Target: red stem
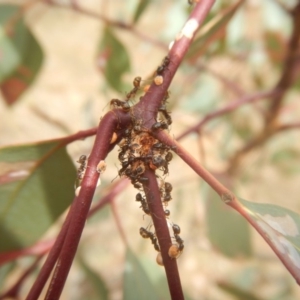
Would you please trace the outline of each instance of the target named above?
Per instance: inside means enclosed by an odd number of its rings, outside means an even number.
[[[59,299],[74,258],[90,207],[99,176],[99,174],[96,169],[98,163],[106,157],[111,147],[110,144],[111,139],[119,124],[118,116],[115,112],[111,111],[104,116],[100,122],[93,149],[89,157],[85,175],[82,182],[79,196],[75,198],[74,207],[71,212],[72,216],[71,217],[70,223],[62,249],[57,262],[51,282],[46,295],[45,299]]]
[[[55,242],[53,246],[50,251],[48,256],[40,271],[39,275],[30,290],[26,298],[26,300],[37,300],[39,297],[52,271],[63,246],[63,243],[65,239],[70,223],[71,217],[71,213],[73,206],[73,204],[70,208],[70,209],[63,225],[58,236],[57,237]]]
[[[149,209],[150,209],[153,223],[155,228],[156,235],[158,239],[162,256],[171,296],[172,299],[177,300],[184,299],[183,293],[180,280],[176,259],[171,259],[168,254],[168,251],[172,243],[163,208],[158,185],[156,177],[154,171],[150,170],[145,170],[144,176],[148,178],[149,181],[143,185]]]

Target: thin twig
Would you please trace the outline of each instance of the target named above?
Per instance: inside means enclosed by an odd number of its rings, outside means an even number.
[[[267,99],[275,95],[277,93],[276,89],[271,91],[264,91],[255,93],[251,95],[246,95],[236,100],[231,102],[227,105],[222,108],[208,114],[198,123],[192,127],[188,129],[179,135],[175,140],[179,140],[183,138],[189,134],[195,132],[199,132],[204,125],[210,121],[216,118],[224,115],[233,111],[246,104],[252,103],[259,100]]]
[[[134,27],[133,26],[132,24],[123,22],[124,21],[112,20],[110,19],[105,16],[94,11],[88,10],[82,7],[77,3],[76,5],[65,5],[56,1],[52,0],[39,0],[45,3],[50,5],[55,6],[66,9],[73,10],[74,12],[94,18],[103,22],[107,25],[113,27],[115,27],[119,29],[128,31],[144,41],[146,41],[164,50],[168,49],[167,48],[165,44],[165,43],[159,41],[148,36]]]

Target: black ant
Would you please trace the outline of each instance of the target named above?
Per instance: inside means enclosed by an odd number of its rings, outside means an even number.
[[[160,251],[160,250],[157,239],[155,236],[155,234],[151,232],[146,230],[145,228],[141,227],[140,230],[140,235],[144,238],[150,238],[151,241],[154,246],[154,247],[156,251]]]
[[[180,227],[178,226],[180,225],[174,224],[173,223],[172,227],[174,234],[175,235],[179,235],[181,231]]]
[[[136,196],[136,201],[137,201],[141,202],[141,206],[140,206],[143,210],[145,214],[149,215],[150,213],[150,211],[147,203],[145,198],[140,194],[142,193],[138,193]]]
[[[134,188],[138,189],[138,190],[142,189],[142,185],[139,183],[137,182],[133,184]]]
[[[129,93],[128,92],[126,96],[126,100],[127,102],[130,98],[134,97],[140,87],[141,79],[141,77],[135,77],[133,83],[134,87]]]
[[[164,210],[164,213],[166,218],[170,216],[170,210],[166,210],[168,209]]]
[[[165,191],[166,193],[170,193],[171,192],[173,188],[171,184],[167,182],[166,181],[164,185]]]
[[[173,224],[172,227],[174,234],[175,239],[177,244],[178,244],[178,251],[181,252],[183,251],[184,247],[184,242],[183,240],[179,235],[181,231],[180,227],[176,224]]]
[[[182,252],[184,248],[184,242],[179,235],[175,235],[175,239],[178,245],[178,248],[179,252]]]
[[[81,164],[80,165],[77,171],[77,178],[80,180],[82,180],[86,169],[87,163],[87,156],[85,155],[81,155],[77,162]]]
[[[168,163],[172,160],[173,156],[171,152],[168,152],[165,157],[165,159]]]
[[[118,99],[113,99],[110,101],[110,105],[116,107],[120,107],[126,112],[128,112],[130,109],[131,108],[129,102],[120,100]]]
[[[170,62],[170,59],[167,55],[163,60],[160,66],[157,68],[156,73],[158,75],[162,75],[163,71],[167,68]]]
[[[166,120],[167,124],[170,125],[172,124],[172,119],[169,113],[166,108],[166,106],[167,105],[163,104],[158,108],[158,112],[159,110],[163,115]]]
[[[166,192],[163,198],[163,202],[168,202],[172,200],[171,194]]]
[[[157,122],[153,124],[151,128],[153,132],[154,131],[161,129],[168,129],[168,124],[164,122]]]

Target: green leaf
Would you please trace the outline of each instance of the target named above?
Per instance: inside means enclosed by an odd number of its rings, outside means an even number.
[[[134,24],[137,23],[140,18],[146,9],[147,7],[151,2],[150,0],[139,0],[139,2],[136,8],[135,13],[133,18],[133,22]]]
[[[100,275],[93,271],[85,262],[82,258],[79,258],[79,262],[86,275],[86,278],[88,282],[92,287],[93,289],[93,293],[88,295],[85,295],[85,299],[86,299],[93,300],[91,299],[100,300],[104,300],[108,299],[108,291],[107,287],[105,283],[102,279]]]
[[[296,280],[299,285],[300,281],[300,215],[288,209],[276,205],[256,203],[251,202],[238,198],[240,202],[241,207],[237,208],[242,215],[246,218],[265,240],[270,246]]]
[[[112,88],[120,92],[124,90],[124,84],[122,81],[122,77],[126,72],[130,71],[130,60],[129,56],[125,47],[122,43],[116,36],[111,28],[107,26],[104,30],[103,37],[99,47],[99,52],[100,50],[98,61],[104,62],[101,68],[108,83]]]
[[[209,188],[206,204],[206,220],[208,233],[208,237],[213,246],[224,254],[230,257],[241,256],[250,256],[252,253],[251,240],[249,227],[246,221],[237,213],[220,201],[219,196]]]
[[[0,8],[0,87],[5,100],[9,105],[13,104],[28,87],[32,83],[41,67],[43,59],[43,53],[41,48],[37,41],[29,29],[25,24],[23,18],[21,17],[16,18],[16,13],[20,13],[18,6],[6,5],[1,5]]]
[[[206,50],[211,44],[225,35],[225,29],[229,22],[232,18],[240,6],[243,2],[245,1],[241,0],[236,3],[230,7],[224,10],[219,13],[206,24],[199,32],[196,36],[194,41],[188,52],[186,57],[191,60],[195,59],[200,56],[203,55]]]
[[[148,299],[159,299],[157,292],[150,279],[141,265],[139,261],[132,251],[128,247],[127,249],[125,267],[124,273],[123,292],[123,299],[133,300]]]
[[[17,146],[5,147],[0,149],[0,233],[1,239],[0,248],[0,252],[22,249],[31,245],[38,240],[70,204],[74,196],[74,183],[76,175],[75,168],[64,147],[60,147],[61,142],[52,140],[40,143]]]

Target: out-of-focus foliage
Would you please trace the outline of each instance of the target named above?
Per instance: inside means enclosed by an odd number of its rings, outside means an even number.
[[[114,89],[119,92],[123,90],[125,86],[122,79],[123,75],[130,70],[130,59],[125,46],[122,43],[116,36],[111,28],[108,25],[104,30],[101,42],[99,48],[99,53],[97,58],[99,69],[102,70],[108,84]]]
[[[0,149],[0,164],[1,168],[0,181],[0,235],[3,242],[0,243],[0,252],[6,252],[25,248],[30,246],[39,239],[64,211],[70,204],[74,196],[74,184],[75,172],[74,167],[64,147],[62,149],[59,141],[52,141],[47,142],[17,146],[7,147]]]
[[[20,10],[17,6],[5,5],[1,5],[0,10],[0,89],[6,102],[10,105],[14,103],[30,85],[33,81],[38,73],[41,67],[43,59],[43,53],[41,47],[25,23]]]
[[[166,53],[170,34],[174,40],[174,24],[178,25],[179,16],[186,16],[193,8],[185,1],[152,1],[142,0],[101,2],[94,0],[90,4],[95,12],[125,23],[127,18],[134,31],[121,29],[94,17],[91,27],[79,27],[91,21],[88,14],[76,11],[75,5],[64,11],[54,6],[40,5],[33,15],[14,6],[0,6],[0,86],[4,102],[11,104],[20,98],[20,110],[12,111],[5,110],[6,118],[19,125],[0,129],[0,137],[15,127],[30,131],[30,125],[37,120],[19,112],[29,103],[33,111],[38,111],[37,107],[44,109],[39,115],[43,120],[35,125],[33,132],[40,130],[43,140],[53,133],[46,130],[61,122],[75,132],[80,129],[83,109],[91,124],[96,124],[110,99],[116,97],[115,93],[125,94],[134,77],[150,78]],[[181,66],[171,86],[168,110],[172,107],[172,135],[177,136],[185,128],[193,126],[209,113],[227,105],[245,95],[273,88],[280,76],[291,29],[290,15],[275,1],[227,1],[217,1],[203,28],[199,33],[187,57],[186,63]],[[294,280],[257,238],[257,234],[252,232],[255,242],[250,239],[249,227],[241,217],[216,200],[210,191],[203,196],[199,191],[199,179],[184,171],[178,159],[174,158],[170,168],[170,176],[176,183],[173,187],[186,191],[175,195],[169,207],[171,211],[170,223],[177,223],[184,229],[181,236],[185,241],[185,249],[178,261],[185,289],[196,300],[200,295],[207,299],[267,299],[263,291],[275,290],[273,299],[297,299]],[[31,246],[54,222],[69,204],[74,195],[75,171],[65,149],[56,149],[57,141],[6,148],[0,150],[1,175],[0,180],[0,198],[1,252]],[[112,218],[99,218],[89,224],[98,222],[105,232],[94,236],[103,249],[109,245],[112,249],[107,254],[109,261],[100,274],[111,273],[117,266],[125,272],[114,273],[114,278],[110,281],[97,275],[94,265],[89,263],[89,257],[82,252],[81,271],[94,288],[88,288],[92,299],[104,298],[113,291],[127,299],[165,298],[166,282],[155,283],[140,261],[140,244],[146,249],[151,247],[135,233],[143,221],[146,227],[151,223],[147,217],[142,217],[134,201],[134,193],[126,191],[117,204],[121,219],[134,252],[118,243],[113,244],[114,239],[119,240],[117,235],[110,232],[115,227]],[[274,147],[272,142],[254,152],[243,161],[240,173],[231,180],[232,188],[253,201],[267,201],[298,210],[298,190],[291,184],[299,175],[299,140],[287,131]],[[201,164],[218,174],[227,168],[228,161],[238,149],[251,140],[264,125],[264,113],[268,108],[268,100],[264,99],[207,124],[196,139],[187,139],[183,141],[196,158],[200,151]],[[299,252],[298,237],[287,234],[286,227],[294,233],[299,230],[298,214],[274,204],[251,203],[241,200],[248,214],[252,216],[277,249],[281,249],[297,270]],[[298,106],[300,79],[297,80],[282,107],[280,121],[298,121],[300,115]],[[30,85],[40,70],[43,60],[41,45],[45,48],[46,58],[42,76],[46,82],[34,87],[43,91],[37,94],[23,93]],[[110,157],[106,158],[110,167],[102,181],[102,186],[117,176],[117,162]],[[89,142],[85,141],[70,150],[75,161],[81,153],[88,153]],[[78,50],[71,46],[73,36],[81,46]],[[292,8],[296,1],[286,1],[287,8]],[[80,74],[76,82],[72,76],[75,70]],[[83,1],[77,1],[80,7],[89,6]],[[106,93],[105,97],[99,92],[104,86]],[[8,266],[0,270],[6,276]],[[151,268],[160,268],[153,261]],[[99,69],[102,74],[90,71]],[[194,182],[194,191],[189,184]],[[93,62],[92,68],[86,67]],[[88,237],[84,242],[89,245]]]

